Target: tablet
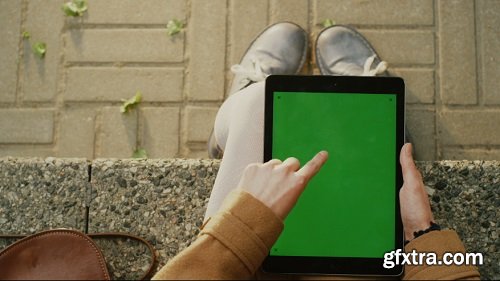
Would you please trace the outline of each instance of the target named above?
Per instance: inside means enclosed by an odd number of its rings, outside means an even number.
[[[404,142],[404,122],[405,118],[404,83],[401,78],[393,77],[309,76],[292,76],[272,75],[266,79],[265,110],[264,161],[296,157],[303,165],[321,150],[328,150],[329,158],[318,174],[312,179],[284,223],[285,228],[262,265],[265,272],[307,274],[396,275],[402,274],[402,265],[384,269],[384,254],[404,247],[403,231],[399,206],[399,191],[403,183],[399,155]]]

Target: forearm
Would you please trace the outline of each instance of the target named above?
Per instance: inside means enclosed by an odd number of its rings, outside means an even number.
[[[229,194],[222,207],[220,212],[208,221],[195,242],[171,260],[155,275],[153,279],[243,279],[252,277],[267,255],[270,248],[280,234],[283,227],[281,220],[277,218],[271,210],[247,193],[238,189]]]
[[[190,246],[180,253],[166,264],[153,278],[154,280],[179,279],[241,279],[250,277],[251,273],[234,253],[218,240],[209,235],[203,234]]]

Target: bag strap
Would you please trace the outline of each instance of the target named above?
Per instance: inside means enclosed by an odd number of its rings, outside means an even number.
[[[145,274],[144,273],[140,279],[140,280],[144,280],[153,273],[154,268],[157,261],[156,253],[153,246],[147,241],[144,239],[140,237],[134,235],[121,233],[109,232],[106,232],[102,233],[93,233],[87,234],[89,237],[94,238],[110,238],[117,237],[126,238],[138,241],[142,243],[147,246],[147,247],[150,252],[152,260],[151,261],[150,265]]]
[[[108,232],[102,233],[95,233],[85,234],[92,238],[117,238],[115,237],[131,239],[138,241],[147,246],[147,247],[151,254],[152,259],[149,267],[145,274],[141,276],[140,280],[144,280],[153,273],[154,268],[157,261],[156,253],[153,246],[149,242],[142,238],[134,235],[122,233]],[[0,235],[0,238],[7,239],[11,239],[18,238],[18,239],[27,237],[29,235]]]

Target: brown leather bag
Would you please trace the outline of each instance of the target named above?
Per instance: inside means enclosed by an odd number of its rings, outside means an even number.
[[[56,229],[54,230],[44,231],[24,238],[12,244],[0,252],[0,280],[25,280],[32,279],[54,280],[59,279],[70,280],[110,280],[110,276],[107,268],[105,259],[100,250],[90,237],[120,237],[131,238],[139,241],[147,245],[152,254],[152,262],[147,272],[142,278],[146,278],[153,271],[156,258],[153,247],[146,241],[141,238],[132,235],[117,233],[111,233],[93,234],[87,235],[78,231],[66,229]],[[6,238],[16,238],[23,236],[12,235],[0,236]]]

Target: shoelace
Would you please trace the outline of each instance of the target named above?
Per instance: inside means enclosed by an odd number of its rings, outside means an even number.
[[[270,74],[266,74],[263,69],[263,64],[260,60],[255,57],[250,57],[251,62],[251,66],[247,67],[246,68],[239,64],[234,65],[231,67],[231,71],[235,74],[239,74],[243,75],[243,77],[242,81],[247,80],[249,80],[246,82],[259,82],[265,80],[268,75]]]
[[[372,64],[373,64],[376,57],[376,55],[374,55],[366,59],[364,66],[363,72],[360,76],[375,76],[382,73],[386,70],[388,66],[387,62],[383,61],[382,61],[373,69],[371,69]]]
[[[268,75],[270,74],[266,74],[263,69],[263,65],[261,61],[255,57],[251,57],[251,65],[248,67],[244,67],[240,64],[236,64],[231,67],[231,71],[235,74],[242,74],[242,83],[248,82],[259,82],[265,80]],[[384,61],[380,61],[375,68],[371,69],[372,66],[376,57],[376,54],[366,59],[361,76],[375,76],[382,73],[387,70],[388,63]]]

